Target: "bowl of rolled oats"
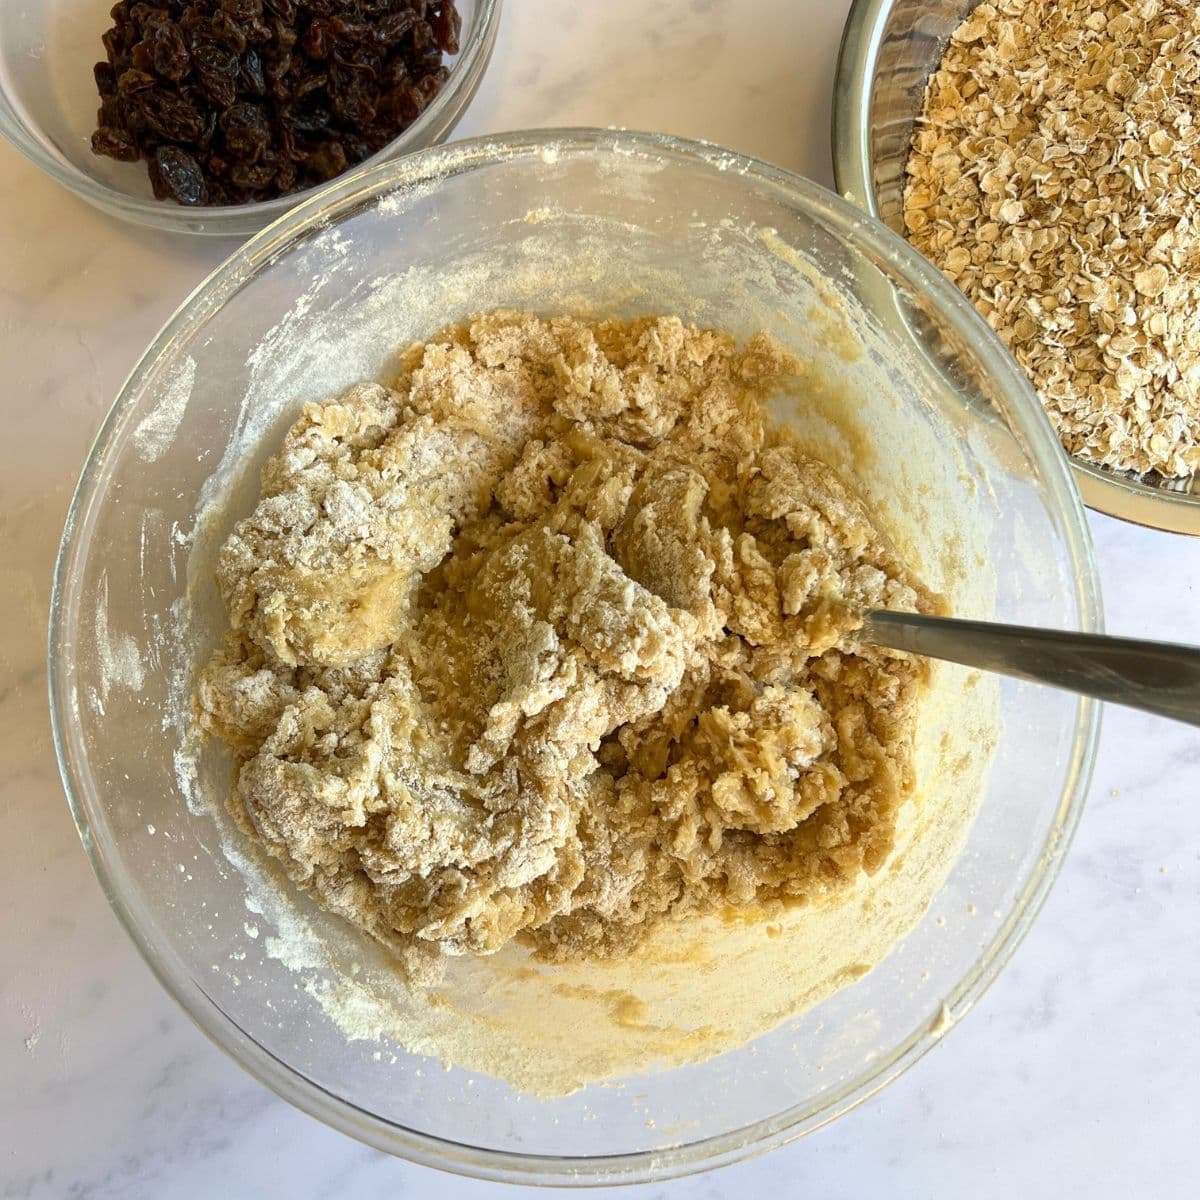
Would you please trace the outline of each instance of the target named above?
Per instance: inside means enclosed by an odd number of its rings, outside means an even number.
[[[939,0],[855,0],[844,32],[834,99],[833,154],[838,190],[903,235],[966,294],[1029,376],[1069,458],[1084,501],[1092,509],[1159,529],[1200,535],[1200,124],[1193,123],[1193,94],[1200,78],[1200,12],[1183,0],[1137,0],[1116,6],[1100,0]]]

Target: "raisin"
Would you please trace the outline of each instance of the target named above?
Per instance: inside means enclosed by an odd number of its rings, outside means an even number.
[[[292,96],[294,100],[302,99],[314,92],[327,90],[329,83],[329,76],[323,73],[315,73],[305,76],[300,76],[292,81]]]
[[[178,83],[185,78],[191,66],[190,56],[179,26],[170,21],[163,21],[155,27],[146,40],[151,52],[152,70],[162,78]]]
[[[320,133],[328,128],[332,119],[332,111],[321,98],[313,97],[295,105],[289,111],[292,127],[297,131],[303,133]]]
[[[334,112],[342,120],[352,126],[363,127],[374,120],[378,104],[378,93],[372,84],[360,73],[346,70],[339,71],[335,67],[335,75],[330,89]]]
[[[386,146],[414,121],[437,94],[449,73],[443,56],[458,52],[461,23],[453,0],[118,0],[112,7],[112,27],[102,36],[107,59],[94,68],[100,98],[93,152],[120,160],[145,159],[156,196],[186,204],[229,204],[256,201],[324,182]]]
[[[257,20],[262,17],[263,9],[262,0],[220,0],[220,8],[232,18],[239,21]]]
[[[254,48],[248,48],[242,56],[240,62],[238,77],[242,92],[253,97],[262,97],[265,93],[266,85],[261,56],[258,50]]]
[[[325,60],[330,56],[335,35],[328,20],[318,17],[312,20],[301,42],[302,49],[310,58],[320,61]]]
[[[200,42],[192,49],[192,60],[201,91],[219,108],[226,108],[233,104],[237,97],[237,78],[240,66],[238,56],[226,48],[211,42]]]
[[[290,52],[295,46],[299,36],[295,30],[276,21],[273,31],[274,44],[280,52],[286,51]]]
[[[374,35],[376,40],[383,45],[390,47],[400,42],[410,31],[418,19],[417,15],[409,9],[399,12],[389,13],[380,17],[374,26]]]
[[[231,174],[233,162],[222,154],[214,152],[208,155],[204,164],[210,188],[214,180],[227,180]]]
[[[219,120],[227,149],[233,154],[250,162],[256,162],[271,143],[271,132],[262,108],[251,103],[241,102],[226,110]]]
[[[115,70],[109,62],[105,61],[96,63],[94,67],[94,75],[99,93],[103,100],[116,95],[117,89],[117,78]]]
[[[410,81],[406,80],[391,92],[382,106],[387,112],[395,114],[396,123],[405,127],[413,122],[420,115],[422,108],[418,94]]]
[[[410,48],[412,53],[419,54],[434,46],[434,34],[432,26],[426,20],[418,20],[412,27],[410,38]]]
[[[373,74],[379,73],[380,59],[376,48],[368,42],[359,44],[342,41],[338,45],[333,55],[333,61],[341,66]]]
[[[111,122],[115,127],[123,129],[130,133],[144,150],[143,157],[150,157],[156,144],[155,139],[149,134],[142,107],[135,97],[117,97],[117,106],[118,120]]]
[[[118,95],[126,96],[151,89],[155,86],[156,82],[152,74],[131,67],[121,73],[117,81]]]
[[[150,74],[154,72],[154,63],[152,47],[148,41],[138,42],[133,49],[130,56],[132,67],[144,73]]]
[[[205,118],[187,97],[161,88],[155,88],[137,95],[147,126],[163,140],[182,143],[193,143],[199,140],[205,131]]]
[[[214,15],[208,27],[209,38],[236,54],[241,55],[247,50],[247,37],[241,26],[226,13],[220,12]]]
[[[97,127],[109,126],[115,129],[122,129],[121,106],[118,98],[114,95],[103,99],[97,115]]]
[[[293,164],[302,157],[297,140],[296,131],[293,126],[281,120],[276,127],[277,144],[281,163],[288,162]]]
[[[366,139],[354,134],[347,133],[342,139],[342,144],[349,163],[356,164],[369,157],[372,151],[369,143]]]
[[[408,65],[401,57],[390,60],[378,82],[385,88],[398,88],[401,84],[408,83],[412,77],[408,72]]]
[[[345,16],[339,15],[330,19],[328,23],[331,31],[342,47],[366,41],[374,37],[374,26],[365,22],[348,20]]]
[[[297,171],[296,164],[288,158],[280,163],[273,182],[273,189],[279,194],[286,194],[294,189],[296,185]]]
[[[252,191],[257,191],[267,188],[275,177],[279,164],[270,158],[265,158],[261,161],[253,163],[244,161],[236,164],[231,171],[231,181],[237,187]]]
[[[289,54],[267,62],[264,71],[266,79],[266,91],[268,96],[274,100],[283,101],[287,99],[291,90],[290,86],[286,78],[291,68],[291,59]]]
[[[442,3],[431,20],[434,42],[439,49],[445,53],[454,55],[459,52],[459,34],[461,30],[461,17],[453,3]]]
[[[156,196],[160,198],[171,198],[184,205],[203,205],[207,199],[207,188],[201,168],[193,156],[177,146],[162,146],[157,149],[151,168],[151,177]]]
[[[140,156],[139,148],[131,135],[124,130],[107,125],[103,125],[92,134],[91,145],[94,153],[122,161],[136,161]]]
[[[144,3],[136,3],[129,8],[129,18],[143,34],[155,25],[168,18],[166,11],[156,5],[152,5]]]
[[[342,144],[336,141],[326,141],[306,159],[306,165],[318,180],[323,182],[344,172],[348,165],[348,159]]]
[[[190,49],[198,42],[206,39],[211,40],[213,35],[211,16],[199,5],[194,5],[186,9],[180,17],[178,22],[182,31],[187,39]]]
[[[258,45],[267,45],[272,39],[272,29],[262,21],[251,21],[244,23],[241,27],[244,33],[247,43]]]
[[[441,53],[434,48],[421,54],[413,55],[407,59],[407,65],[411,78],[419,79],[427,75],[436,75],[441,62]]]
[[[422,112],[434,98],[442,85],[435,75],[430,74],[423,77],[416,85],[415,89],[420,99],[420,106]]]
[[[210,146],[218,126],[218,112],[213,108],[201,105],[201,110],[204,116],[204,130],[196,141],[197,147],[206,151]]]

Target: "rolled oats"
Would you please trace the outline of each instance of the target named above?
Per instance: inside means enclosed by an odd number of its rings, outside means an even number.
[[[1030,375],[1067,451],[1082,459],[1120,470],[1180,477],[1200,471],[1200,126],[1192,117],[1200,82],[1200,9],[1179,0],[1002,0],[979,5],[953,34],[938,71],[929,80],[908,163],[904,215],[907,237],[968,295]]]

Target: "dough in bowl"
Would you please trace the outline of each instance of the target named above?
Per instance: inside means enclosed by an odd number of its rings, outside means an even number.
[[[928,668],[918,660],[856,642],[862,609],[937,610],[855,495],[764,413],[763,401],[782,389],[803,390],[803,367],[762,334],[739,347],[730,336],[665,317],[596,322],[498,311],[452,328],[405,352],[390,386],[365,384],[305,409],[263,471],[260,502],[223,545],[217,574],[231,629],[197,684],[201,723],[237,756],[230,806],[240,825],[320,901],[391,947],[413,982],[436,981],[448,955],[491,954],[516,939],[546,961],[611,956],[632,950],[662,924],[737,910],[762,914],[838,896],[886,862],[913,782],[913,731]]]

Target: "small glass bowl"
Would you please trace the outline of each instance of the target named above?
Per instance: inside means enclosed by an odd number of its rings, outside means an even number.
[[[192,208],[153,198],[145,162],[123,163],[93,153],[90,142],[100,101],[93,76],[93,65],[105,57],[101,36],[111,25],[109,0],[40,0],[35,4],[0,3],[0,135],[41,169],[89,203],[124,220],[167,231],[239,238],[258,231],[320,189],[313,188],[257,204]],[[358,167],[373,165],[446,140],[455,127],[478,88],[493,51],[502,0],[458,0],[462,23],[459,54],[448,60],[451,75],[431,104],[407,130]]]
[[[928,79],[938,66],[950,35],[979,0],[948,0],[932,5],[923,0],[854,0],[844,30],[835,83],[832,138],[834,175],[839,192],[899,233],[903,233],[903,198],[904,176],[914,121],[921,110]],[[1120,472],[1068,455],[1083,501],[1098,512],[1159,530],[1200,536],[1200,473],[1184,479]]]
[[[184,736],[193,668],[219,640],[227,621],[212,578],[212,549],[255,500],[258,466],[302,404],[383,373],[398,348],[478,310],[502,307],[627,316],[668,312],[745,337],[763,328],[830,380],[781,398],[778,416],[845,469],[881,514],[893,513],[898,544],[959,615],[1088,631],[1100,627],[1098,578],[1085,518],[1060,448],[1028,382],[963,296],[904,241],[831,193],[782,169],[704,144],[630,131],[542,130],[455,142],[345,177],[244,245],[183,304],[136,366],[97,437],[73,501],[54,578],[49,656],[54,741],[74,818],[111,905],[160,981],[208,1035],[255,1076],[310,1114],[378,1148],[431,1166],[494,1179],[574,1185],[655,1180],[725,1164],[819,1128],[912,1065],[976,1002],[1030,926],[1056,874],[1083,806],[1097,737],[1097,705],[1061,691],[939,667],[922,718],[919,829],[961,828],[957,853],[915,834],[886,870],[864,884],[849,940],[899,910],[885,877],[928,882],[905,910],[902,940],[868,973],[839,935],[821,966],[833,981],[857,980],[749,1042],[688,1065],[649,1072],[639,1051],[629,1072],[551,1099],[535,1098],[482,1071],[448,1070],[404,1048],[405,1038],[348,1031],[321,1002],[332,994],[354,1014],[403,1010],[395,974],[371,941],[288,886],[260,881],[225,808],[231,764],[216,746],[191,759]],[[704,1021],[734,1019],[757,998],[737,990],[739,970],[700,969],[684,954],[667,1005],[693,1003]],[[488,960],[455,959],[446,995],[475,997],[489,1022],[505,1019]],[[557,1018],[558,995],[527,1005],[544,1053],[568,1053],[573,1026]],[[776,939],[751,922],[741,967],[784,972]],[[970,717],[980,696],[994,709],[988,758]],[[602,964],[609,996],[623,965]],[[627,1034],[655,1036],[657,1014]],[[317,931],[320,943],[297,945],[297,929]],[[365,995],[366,972],[390,993]],[[714,999],[731,986],[736,1005]]]

